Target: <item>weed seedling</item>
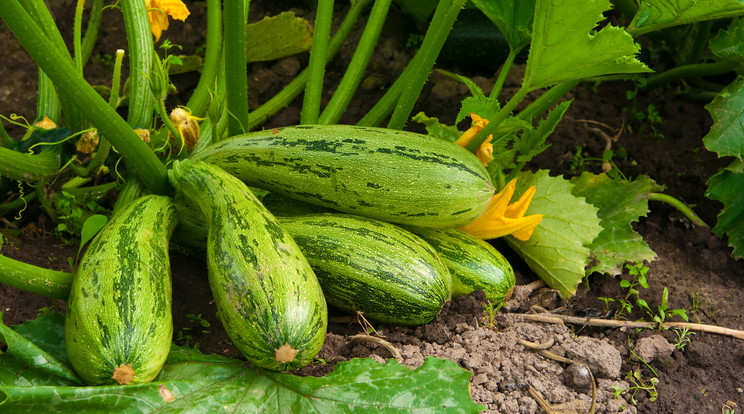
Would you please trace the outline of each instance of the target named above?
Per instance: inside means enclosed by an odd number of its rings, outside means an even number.
[[[687,344],[691,343],[691,336],[695,334],[694,332],[690,332],[688,327],[681,329],[674,329],[675,333],[677,336],[677,341],[673,345],[678,351],[683,351]]]
[[[497,304],[492,301],[488,300],[483,303],[483,308],[486,315],[483,319],[487,319],[487,327],[492,327],[495,323],[495,316],[500,309],[503,305],[503,303],[499,303]]]

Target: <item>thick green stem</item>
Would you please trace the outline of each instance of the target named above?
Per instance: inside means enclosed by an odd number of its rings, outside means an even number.
[[[319,118],[323,86],[325,67],[328,58],[327,53],[334,6],[334,0],[319,0],[314,27],[313,39],[308,68],[309,72],[308,78],[305,89],[300,124],[316,124]]]
[[[732,59],[717,61],[718,62],[693,64],[678,66],[666,71],[647,78],[646,82],[640,90],[644,92],[684,79],[691,78],[697,78],[705,76],[715,76],[734,71],[741,66],[741,61]]]
[[[77,0],[73,25],[73,55],[75,66],[80,74],[83,75],[82,37],[82,19],[85,0]]]
[[[220,0],[207,0],[207,22],[206,49],[203,67],[198,83],[186,106],[188,107],[192,114],[197,117],[202,117],[207,110],[211,97],[211,93],[215,86],[215,82],[222,60],[222,12]]]
[[[395,129],[402,129],[408,120],[427,78],[456,19],[466,0],[440,0],[417,56],[421,53],[421,58],[414,60],[410,72],[406,74],[406,78],[399,100],[388,124],[388,128]]]
[[[225,63],[224,67],[226,84],[226,99],[228,115],[228,135],[233,136],[246,132],[249,120],[248,94],[247,87],[246,44],[247,6],[245,0],[224,0],[224,7],[224,47],[225,53],[224,57]]]
[[[250,130],[264,123],[270,117],[275,114],[288,105],[303,91],[309,75],[308,69],[306,68],[278,93],[268,101],[252,112],[249,127]],[[341,25],[330,41],[328,51],[327,60],[330,60],[338,51],[346,39],[353,28],[361,13],[369,4],[373,0],[360,0],[352,5]]]
[[[75,274],[43,268],[28,264],[0,255],[0,283],[12,286],[25,291],[56,299],[67,300],[74,276]]]
[[[693,224],[704,227],[709,227],[692,209],[685,204],[679,200],[671,196],[661,193],[649,193],[648,198],[649,200],[660,201],[668,204],[675,208],[692,222]]]
[[[2,159],[2,163],[0,163],[0,176],[4,176],[16,180],[27,182],[34,182],[51,177],[56,174],[60,166],[59,157],[50,152],[45,151],[39,154],[28,154],[22,153],[6,148],[0,148],[0,159]]]
[[[525,88],[520,88],[514,96],[499,110],[494,119],[490,119],[488,124],[473,138],[471,142],[466,145],[466,149],[474,153],[487,138],[487,137],[495,132],[500,123],[504,121],[524,98],[529,91]]]
[[[348,106],[360,83],[376,45],[388,12],[391,0],[377,0],[372,9],[367,24],[351,61],[348,66],[346,71],[335,92],[318,120],[319,124],[333,124],[337,123]]]
[[[572,80],[556,84],[529,105],[517,115],[517,117],[527,122],[531,122],[543,113],[549,109],[579,83],[581,80]]]
[[[149,148],[132,129],[75,70],[68,57],[52,45],[49,40],[34,23],[17,0],[6,1],[0,9],[0,16],[38,65],[50,77],[57,87],[60,94],[67,102],[74,102],[76,106],[102,134],[106,136],[122,155],[127,164],[134,172],[155,194],[170,194],[171,188],[167,179],[165,168]]]
[[[87,62],[93,50],[102,18],[103,6],[104,0],[93,0],[93,2],[87,23],[85,35],[83,37],[81,51],[82,61]]]
[[[145,2],[141,0],[122,0],[121,2],[129,50],[128,54],[130,63],[129,88],[128,123],[133,128],[150,128],[153,117],[153,94],[150,84],[151,65],[153,60],[151,56],[154,52],[154,46]]]
[[[518,49],[510,48],[509,54],[507,56],[503,65],[501,66],[498,77],[490,93],[489,98],[495,100],[497,99],[502,89],[508,74],[511,68],[516,57],[521,50],[522,49]]]

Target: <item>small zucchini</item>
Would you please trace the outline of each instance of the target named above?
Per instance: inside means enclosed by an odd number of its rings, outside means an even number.
[[[279,371],[294,369],[309,364],[320,350],[324,341],[327,323],[326,303],[318,281],[309,264],[293,240],[244,183],[218,167],[203,162],[185,161],[175,162],[169,173],[169,178],[180,196],[184,197],[202,213],[207,224],[207,258],[210,286],[218,308],[220,318],[233,343],[250,362],[257,366]]]
[[[151,381],[161,369],[170,350],[173,328],[171,310],[171,279],[168,247],[170,236],[177,222],[175,210],[169,197],[149,195],[134,200],[125,208],[114,215],[95,237],[84,254],[74,276],[66,311],[65,334],[67,350],[72,366],[84,382],[90,385],[143,383]]]
[[[352,214],[370,217],[389,222],[421,227],[454,228],[470,223],[485,211],[494,193],[494,188],[486,170],[475,156],[457,145],[429,136],[396,130],[342,125],[303,125],[249,133],[221,141],[193,155],[193,159],[216,165],[241,179],[248,184],[313,204]]]
[[[452,277],[453,287],[453,297],[469,294],[476,290],[484,290],[487,299],[500,304],[509,297],[516,282],[513,268],[503,255],[490,244],[462,231],[454,229],[441,230],[416,228],[411,230],[422,238],[434,248],[447,266]]]
[[[440,311],[444,303],[451,298],[452,288],[449,272],[433,248],[416,235],[395,225],[378,220],[345,214],[314,214],[310,215],[280,218],[281,225],[291,234],[314,269],[329,304],[349,312],[360,311],[364,317],[385,323],[400,325],[420,325],[430,322]]]

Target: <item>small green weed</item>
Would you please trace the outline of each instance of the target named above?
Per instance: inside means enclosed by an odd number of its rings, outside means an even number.
[[[488,300],[483,303],[483,308],[486,315],[483,319],[487,319],[487,327],[492,327],[495,323],[495,316],[504,304],[503,302],[499,303],[495,303],[492,301]]]
[[[694,332],[690,332],[688,327],[684,327],[683,329],[674,329],[676,336],[677,334],[677,340],[673,345],[678,351],[683,351],[687,344],[691,343],[691,336],[695,334]]]
[[[632,404],[636,405],[637,401],[635,397],[638,391],[645,391],[648,395],[649,401],[654,402],[658,397],[658,392],[655,388],[659,381],[657,377],[652,377],[647,380],[643,378],[642,373],[638,370],[630,370],[626,376],[627,380],[631,383],[630,387],[624,389],[615,385],[612,386],[613,390],[613,397],[617,399],[622,393],[631,392],[631,400]]]

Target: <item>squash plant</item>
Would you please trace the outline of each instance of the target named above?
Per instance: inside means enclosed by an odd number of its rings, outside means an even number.
[[[333,1],[319,0],[308,68],[271,100],[253,112],[247,111],[246,24],[249,3],[242,0],[224,1],[208,0],[207,51],[200,81],[180,119],[165,113],[169,68],[178,61],[173,57],[158,57],[150,31],[156,21],[162,26],[163,13],[157,1],[123,0],[121,4],[131,56],[127,120],[118,115],[119,94],[117,73],[107,102],[84,79],[81,71],[96,31],[94,22],[82,37],[82,1],[77,1],[73,55],[69,55],[42,0],[9,1],[0,10],[0,16],[41,69],[38,121],[49,118],[55,125],[35,124],[20,144],[0,130],[0,176],[38,187],[53,188],[60,178],[82,194],[99,194],[111,188],[84,185],[101,171],[112,181],[124,181],[113,211],[121,213],[145,192],[168,198],[176,194],[167,172],[185,158],[207,158],[210,151],[261,125],[268,117],[303,92],[300,139],[318,143],[309,124],[336,124],[359,84],[390,7],[390,0],[375,1],[356,53],[328,105],[320,111],[325,65],[371,0],[353,1],[338,31],[330,37]],[[547,171],[524,171],[527,162],[544,149],[548,138],[570,103],[564,102],[548,110],[580,81],[609,75],[645,73],[651,70],[636,58],[639,49],[629,31],[610,25],[596,29],[611,4],[606,0],[591,0],[578,9],[569,0],[504,1],[500,2],[472,1],[506,35],[511,51],[489,97],[464,77],[474,96],[463,101],[458,121],[473,112],[485,120],[464,134],[423,115],[415,117],[451,147],[480,153],[492,197],[488,208],[500,213],[492,220],[477,226],[489,230],[482,238],[506,236],[509,243],[547,283],[569,297],[586,274],[590,259],[598,263],[588,271],[616,272],[626,260],[653,259],[653,254],[629,225],[646,212],[645,198],[640,204],[633,196],[659,190],[652,180],[621,181],[587,174],[572,180],[550,176]],[[393,131],[404,128],[425,81],[465,0],[438,1],[419,50],[395,83],[358,124],[363,127],[388,125],[376,133],[400,138],[402,148],[409,136]],[[215,365],[215,356],[184,357],[184,349],[173,348],[160,374],[161,387],[148,384],[117,389],[123,399],[140,392],[177,405],[200,399],[192,393],[203,377],[229,378],[237,389],[249,381],[281,378],[303,389],[318,380],[282,376],[227,360]],[[66,388],[83,384],[59,348],[33,344],[22,336],[23,330],[36,331],[38,321],[14,331],[2,326],[2,334],[10,352],[0,355],[0,370],[26,363],[41,355],[56,371],[51,376],[45,364],[28,384],[62,386],[70,409],[78,409],[90,396],[110,394],[112,388]],[[68,273],[39,270],[0,256],[0,280],[39,293],[66,299],[73,279]],[[649,11],[662,4],[676,1],[645,2],[633,24],[651,31],[678,22],[697,21],[738,14],[741,10],[722,0],[714,3],[722,7],[689,15],[688,8],[673,8],[678,14],[658,16]],[[516,54],[530,46],[523,83],[515,95],[503,104],[496,99]],[[170,175],[182,197],[193,199],[212,226],[225,218],[219,213],[233,210],[206,205],[197,182],[185,190],[176,168]],[[101,139],[96,154],[83,162],[61,142],[77,136],[93,126]],[[6,403],[20,404],[48,403],[55,389],[38,389],[49,393],[29,393],[5,380],[0,385]],[[710,195],[724,199],[737,196],[730,190],[737,185],[739,170],[732,168],[711,182]],[[377,150],[412,161],[424,169],[446,161],[375,143]],[[363,361],[343,367],[327,381],[354,382],[359,369],[369,369]],[[335,161],[325,171],[308,173],[312,163],[297,171],[326,177],[338,189],[348,184],[338,178]],[[543,91],[542,95],[517,115],[512,112],[529,92]],[[351,136],[337,145],[366,147],[369,143],[354,136],[354,128],[344,127]],[[479,408],[458,398],[456,411],[470,412]],[[411,375],[424,382],[434,378],[422,367]],[[467,380],[458,369],[445,365],[448,377]],[[451,196],[478,197],[480,189],[469,188]],[[100,18],[101,1],[94,1],[91,23]],[[219,394],[235,401],[240,393],[228,387]],[[736,228],[722,220],[720,231],[735,234]],[[203,370],[203,374],[192,382],[182,373]],[[248,247],[256,233],[246,233],[239,242]],[[416,407],[437,404],[419,395]],[[282,225],[265,220],[263,228],[277,230]],[[392,364],[380,376],[400,374]],[[38,270],[49,283],[27,276]],[[399,202],[402,211],[413,207],[411,200]],[[290,361],[300,352],[288,344]],[[255,198],[248,196],[238,204],[250,205]],[[414,194],[424,195],[430,188],[421,186]],[[290,247],[274,239],[280,251]],[[4,207],[8,212],[18,208],[18,203]],[[337,148],[325,143],[325,151],[332,152]],[[229,240],[227,249],[241,250]],[[376,180],[365,181],[365,185],[381,185]],[[29,144],[43,150],[29,152]],[[44,321],[58,328],[60,321]],[[225,274],[213,283],[232,278]],[[356,200],[361,207],[371,200]],[[462,161],[449,163],[462,169]],[[199,142],[193,138],[200,129]]]

